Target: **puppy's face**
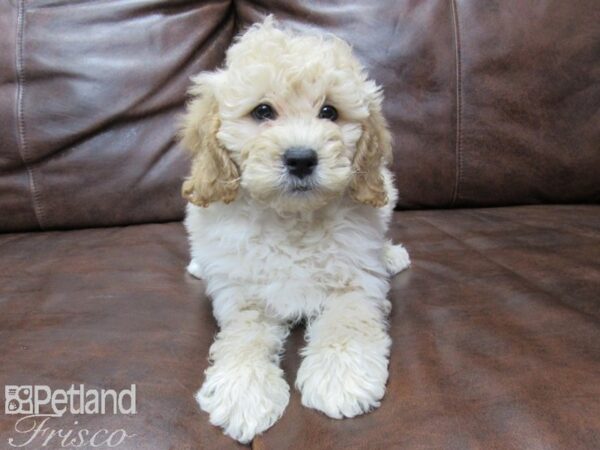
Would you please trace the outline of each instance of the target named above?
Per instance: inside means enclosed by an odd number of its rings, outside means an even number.
[[[367,79],[363,69],[353,56],[348,45],[336,38],[292,34],[278,29],[269,21],[253,27],[228,51],[226,67],[222,71],[200,74],[192,91],[197,97],[189,106],[182,142],[195,153],[192,174],[184,184],[183,193],[190,201],[204,206],[213,201],[231,202],[242,188],[254,199],[281,211],[304,211],[319,208],[335,197],[348,193],[357,201],[380,207],[387,202],[380,170],[390,155],[390,139],[381,111],[381,95],[376,85]]]

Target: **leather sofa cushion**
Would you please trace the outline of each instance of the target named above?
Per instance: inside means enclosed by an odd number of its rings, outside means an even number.
[[[600,435],[600,301],[600,206],[534,206],[487,209],[395,212],[393,238],[407,246],[414,266],[392,279],[390,329],[393,341],[388,388],[380,409],[360,418],[338,421],[302,407],[296,390],[280,422],[253,443],[259,449],[306,448],[344,449],[423,448],[547,448],[596,449]],[[0,354],[2,358],[0,384],[44,384],[56,389],[82,383],[89,387],[121,389],[137,383],[138,414],[128,417],[108,415],[65,416],[52,422],[60,428],[72,428],[75,418],[87,429],[124,429],[137,435],[126,448],[229,449],[236,446],[200,412],[192,396],[202,382],[209,347],[216,329],[203,283],[183,273],[188,260],[186,237],[180,222],[115,228],[0,235]],[[288,383],[293,384],[300,359],[297,352],[302,344],[302,329],[296,329],[289,341],[283,363]],[[15,416],[1,414],[0,419],[0,443],[14,436]]]
[[[600,199],[600,129],[596,105],[600,104],[599,63],[600,29],[597,25],[596,0],[523,2],[519,0],[481,2],[384,0],[375,2],[330,0],[322,2],[272,0],[257,2],[247,0],[202,2],[155,0],[86,1],[52,0],[18,0],[0,3],[0,186],[0,230],[50,229],[127,224],[181,219],[184,210],[178,189],[189,165],[185,154],[175,142],[177,115],[182,112],[190,75],[219,65],[235,33],[270,12],[293,26],[331,31],[350,41],[361,59],[386,92],[385,110],[395,139],[395,169],[402,208],[498,205],[533,203],[595,202]]]

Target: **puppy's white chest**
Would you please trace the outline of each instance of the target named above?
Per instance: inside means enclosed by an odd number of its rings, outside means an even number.
[[[264,304],[267,309],[279,316],[291,319],[317,314],[330,293],[350,285],[354,270],[350,270],[345,251],[341,243],[320,229],[291,230],[271,229],[262,230],[243,243],[229,249],[229,254],[238,259],[239,265],[230,275],[230,280],[246,287],[249,295],[255,297],[256,301]]]
[[[186,221],[194,260],[211,296],[216,299],[220,292],[237,292],[247,301],[263,305],[265,309],[280,317],[291,319],[318,314],[328,297],[335,293],[385,277],[381,259],[381,240],[371,234],[375,231],[366,227],[364,221],[354,223],[346,218],[340,222],[328,217],[310,222],[287,221],[278,217],[242,215],[234,216],[212,215],[210,211],[190,207]]]

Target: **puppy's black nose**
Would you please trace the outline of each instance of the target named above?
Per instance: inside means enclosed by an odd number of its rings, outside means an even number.
[[[303,178],[310,175],[312,173],[318,162],[318,157],[316,151],[310,148],[298,147],[293,147],[286,150],[283,156],[283,160],[290,174],[299,178]]]

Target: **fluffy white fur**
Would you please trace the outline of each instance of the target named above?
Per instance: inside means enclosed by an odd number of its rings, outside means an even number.
[[[196,97],[189,107],[183,139],[196,158],[183,192],[190,201],[185,222],[191,246],[190,274],[205,280],[220,330],[210,350],[211,365],[196,399],[213,424],[222,427],[227,435],[245,444],[280,418],[289,400],[289,389],[279,365],[284,341],[292,324],[306,318],[306,346],[296,382],[304,405],[336,418],[353,417],[377,407],[385,392],[390,346],[386,318],[392,306],[387,299],[389,277],[409,266],[408,253],[385,238],[397,194],[388,168],[389,135],[380,112],[381,92],[352,55],[349,46],[337,38],[295,33],[281,29],[269,19],[253,27],[229,49],[224,70],[198,75],[193,93]],[[294,146],[312,147],[320,158],[315,172],[300,191],[281,161],[284,150]],[[249,114],[257,104],[268,102],[279,113],[275,119],[259,123]],[[316,117],[322,104],[334,104],[340,115],[336,122]]]

